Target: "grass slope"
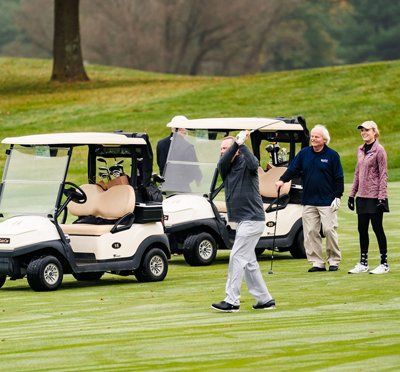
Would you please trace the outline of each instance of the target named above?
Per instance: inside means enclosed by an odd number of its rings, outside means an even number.
[[[290,117],[302,114],[306,119],[310,129],[317,123],[325,124],[332,135],[331,147],[340,153],[345,173],[345,182],[352,182],[356,156],[356,149],[362,142],[356,126],[366,120],[376,120],[381,131],[381,141],[388,153],[389,181],[400,180],[400,153],[397,145],[400,139],[397,120],[399,116],[400,98],[398,91],[400,80],[400,61],[263,74],[231,78],[177,76],[98,66],[86,66],[87,71],[91,79],[88,83],[65,85],[49,83],[52,62],[43,60],[0,58],[0,115],[1,137],[51,132],[82,131],[110,131],[117,129],[148,132],[153,145],[170,132],[165,125],[176,115],[184,115],[190,118],[244,116],[263,116],[272,117],[278,115]],[[4,153],[5,145],[0,146],[0,171],[3,166],[5,157]]]
[[[159,283],[139,283],[132,277],[123,278],[107,274],[96,284],[77,282],[68,274],[58,292],[36,293],[30,290],[26,280],[8,281],[0,291],[0,357],[2,370],[10,372],[79,371],[236,371],[270,370],[275,371],[398,371],[400,363],[400,296],[398,288],[400,277],[400,262],[398,225],[400,210],[400,182],[389,184],[392,213],[385,215],[384,223],[388,240],[390,273],[386,275],[348,275],[347,271],[359,260],[358,237],[356,231],[356,215],[345,208],[339,210],[339,236],[343,259],[338,272],[308,273],[308,261],[291,259],[288,253],[277,254],[273,267],[274,275],[269,275],[271,253],[265,253],[259,260],[267,285],[278,305],[275,311],[254,311],[250,309],[254,301],[243,282],[240,312],[231,314],[218,313],[210,308],[211,303],[223,300],[228,264],[227,252],[220,252],[215,263],[208,267],[189,267],[181,256],[171,258],[167,279]],[[379,254],[375,237],[371,234],[370,265],[374,269],[379,263]]]

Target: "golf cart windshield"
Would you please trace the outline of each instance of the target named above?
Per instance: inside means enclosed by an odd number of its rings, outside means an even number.
[[[1,187],[0,202],[0,218],[8,218],[15,215],[33,215],[54,216],[60,186],[64,180],[69,157],[68,154],[69,148],[57,148],[46,146],[35,146],[31,147],[16,147],[12,148],[5,168]]]
[[[162,190],[168,193],[176,192],[206,194],[210,193],[210,186],[212,182],[220,155],[221,142],[225,133],[206,130],[180,130],[177,132],[174,131],[164,173],[165,181],[162,185]]]

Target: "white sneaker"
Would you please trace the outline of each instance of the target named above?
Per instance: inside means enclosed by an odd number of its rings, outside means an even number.
[[[389,267],[386,266],[382,264],[380,265],[375,269],[370,272],[370,274],[382,274],[389,273]]]
[[[354,269],[348,271],[349,274],[355,274],[364,273],[368,273],[369,271],[369,266],[365,266],[360,263],[357,263]]]

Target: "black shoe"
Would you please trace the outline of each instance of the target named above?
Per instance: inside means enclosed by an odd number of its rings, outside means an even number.
[[[339,267],[338,269],[338,266],[330,266],[329,269],[329,271],[338,271]]]
[[[239,310],[239,306],[235,306],[228,303],[224,301],[222,301],[218,303],[213,303],[211,306],[213,309],[224,312],[238,312]]]
[[[321,268],[314,266],[307,271],[309,272],[315,272],[322,271],[326,271],[326,270],[325,268]]]
[[[253,309],[258,310],[258,309],[262,310],[266,310],[275,309],[275,301],[276,300],[272,299],[271,300],[264,304],[258,304],[253,305]]]

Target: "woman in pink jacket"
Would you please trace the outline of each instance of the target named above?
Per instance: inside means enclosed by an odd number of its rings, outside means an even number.
[[[361,130],[361,136],[365,143],[357,149],[357,163],[352,187],[348,201],[348,205],[351,210],[354,210],[354,198],[357,193],[356,205],[356,209],[358,217],[358,228],[360,239],[361,258],[360,262],[356,264],[355,268],[349,271],[349,274],[367,273],[374,274],[381,274],[388,273],[389,269],[387,261],[387,243],[385,233],[383,227],[383,212],[389,212],[387,189],[387,180],[388,176],[387,167],[387,155],[385,149],[378,143],[379,132],[376,123],[372,121],[367,121],[357,127]],[[369,272],[368,259],[369,236],[368,232],[370,220],[379,245],[381,264],[375,269]]]

